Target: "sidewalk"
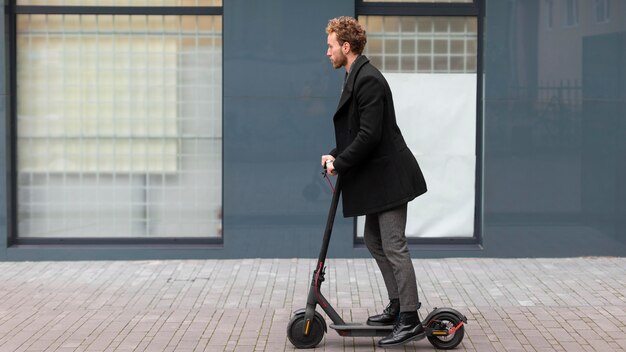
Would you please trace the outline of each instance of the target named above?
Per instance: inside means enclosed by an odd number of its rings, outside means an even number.
[[[285,332],[292,311],[304,306],[315,259],[249,259],[245,260],[88,262],[36,262],[0,263],[0,351],[293,351]],[[603,258],[546,259],[434,259],[413,261],[418,276],[423,315],[435,306],[452,306],[468,316],[465,340],[455,351],[626,351],[626,258]],[[347,320],[362,321],[383,308],[387,300],[382,279],[372,259],[329,259],[323,293]],[[378,351],[375,338],[342,338],[332,329],[315,351]],[[399,351],[434,351],[426,339],[388,350]]]

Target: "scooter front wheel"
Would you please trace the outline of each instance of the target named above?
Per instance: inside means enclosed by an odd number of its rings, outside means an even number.
[[[323,338],[325,331],[323,322],[321,322],[316,314],[309,324],[308,334],[304,334],[306,326],[304,315],[304,313],[294,314],[287,327],[287,335],[290,342],[297,348],[313,348],[319,344]]]
[[[464,322],[457,316],[447,312],[443,312],[433,316],[427,324],[427,328],[430,332],[428,336],[429,341],[436,349],[452,349],[460,344],[464,336]]]

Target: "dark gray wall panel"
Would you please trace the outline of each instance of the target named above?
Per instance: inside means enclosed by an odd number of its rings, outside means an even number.
[[[319,248],[330,199],[329,188],[320,174],[319,158],[333,146],[332,114],[335,110],[340,92],[342,72],[333,69],[326,55],[326,25],[329,19],[341,15],[354,15],[354,1],[333,1],[297,2],[289,0],[254,2],[240,0],[228,2],[225,7],[224,52],[224,250],[234,256],[279,256],[284,257],[315,256]],[[331,254],[351,249],[352,220],[338,219],[335,234],[343,237],[343,241],[335,241]]]

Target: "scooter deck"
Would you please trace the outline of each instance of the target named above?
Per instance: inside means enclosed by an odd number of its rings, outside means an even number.
[[[374,326],[358,323],[347,323],[343,324],[330,324],[329,327],[337,331],[339,335],[344,336],[387,336],[393,329],[393,325],[379,326]]]

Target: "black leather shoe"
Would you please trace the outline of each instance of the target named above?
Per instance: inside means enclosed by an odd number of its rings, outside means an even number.
[[[425,331],[416,312],[402,312],[394,326],[392,333],[379,341],[378,344],[381,347],[395,346],[407,343],[407,342],[421,339],[425,337]]]
[[[400,306],[399,299],[391,299],[389,304],[384,310],[382,314],[370,316],[367,321],[367,325],[376,326],[393,325],[396,321],[400,312]]]

